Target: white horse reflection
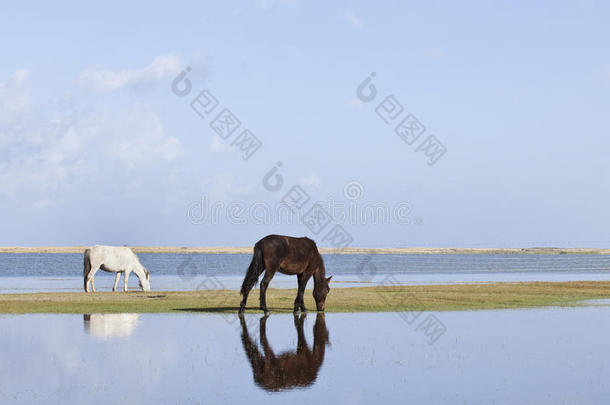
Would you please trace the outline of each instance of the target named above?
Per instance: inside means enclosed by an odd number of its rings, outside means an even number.
[[[84,314],[84,326],[86,331],[93,336],[104,340],[108,340],[114,338],[127,338],[131,336],[137,327],[139,322],[139,314],[123,313],[117,314]]]

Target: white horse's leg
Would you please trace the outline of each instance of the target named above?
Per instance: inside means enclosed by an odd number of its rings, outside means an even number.
[[[87,276],[86,288],[86,292],[90,292],[91,291],[96,292],[94,284],[94,276],[97,271],[98,271],[99,267],[94,267],[92,266],[91,270]],[[91,289],[89,289],[89,284],[91,285]]]
[[[129,270],[125,270],[124,275],[124,292],[127,292],[128,290],[128,280],[130,272]]]
[[[119,272],[117,272],[115,276],[115,279],[113,287],[113,292],[116,292],[116,289],[119,282],[121,273]]]

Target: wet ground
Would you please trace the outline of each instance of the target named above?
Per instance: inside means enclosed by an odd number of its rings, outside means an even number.
[[[0,315],[0,343],[3,348],[3,365],[0,369],[0,403],[53,403],[81,401],[85,403],[217,403],[221,401],[247,401],[251,403],[424,403],[507,404],[511,403],[558,404],[605,403],[610,394],[610,354],[608,340],[610,307],[592,306],[584,308],[425,313],[367,313],[318,315],[310,312],[305,318],[274,314],[265,319],[258,315],[248,315],[241,319],[236,314],[159,314]]]

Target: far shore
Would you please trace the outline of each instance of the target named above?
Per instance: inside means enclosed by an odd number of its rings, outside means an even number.
[[[437,248],[421,247],[399,248],[372,248],[350,247],[340,249],[336,248],[320,247],[320,253],[325,254],[587,254],[610,255],[610,249],[586,248],[461,248]],[[129,246],[136,253],[160,253],[183,254],[252,254],[252,247],[183,247],[161,246]],[[89,246],[54,246],[20,247],[13,246],[11,247],[0,247],[0,253],[83,253]]]

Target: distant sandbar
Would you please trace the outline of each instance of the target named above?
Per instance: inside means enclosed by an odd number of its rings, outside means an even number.
[[[321,254],[600,254],[605,255],[610,254],[610,249],[580,248],[424,248],[420,247],[402,248],[370,248],[350,247],[341,249],[320,247]],[[185,254],[252,254],[252,247],[178,247],[146,246],[130,246],[135,253],[162,253]],[[39,247],[0,247],[0,253],[82,253],[89,246],[41,246]]]

